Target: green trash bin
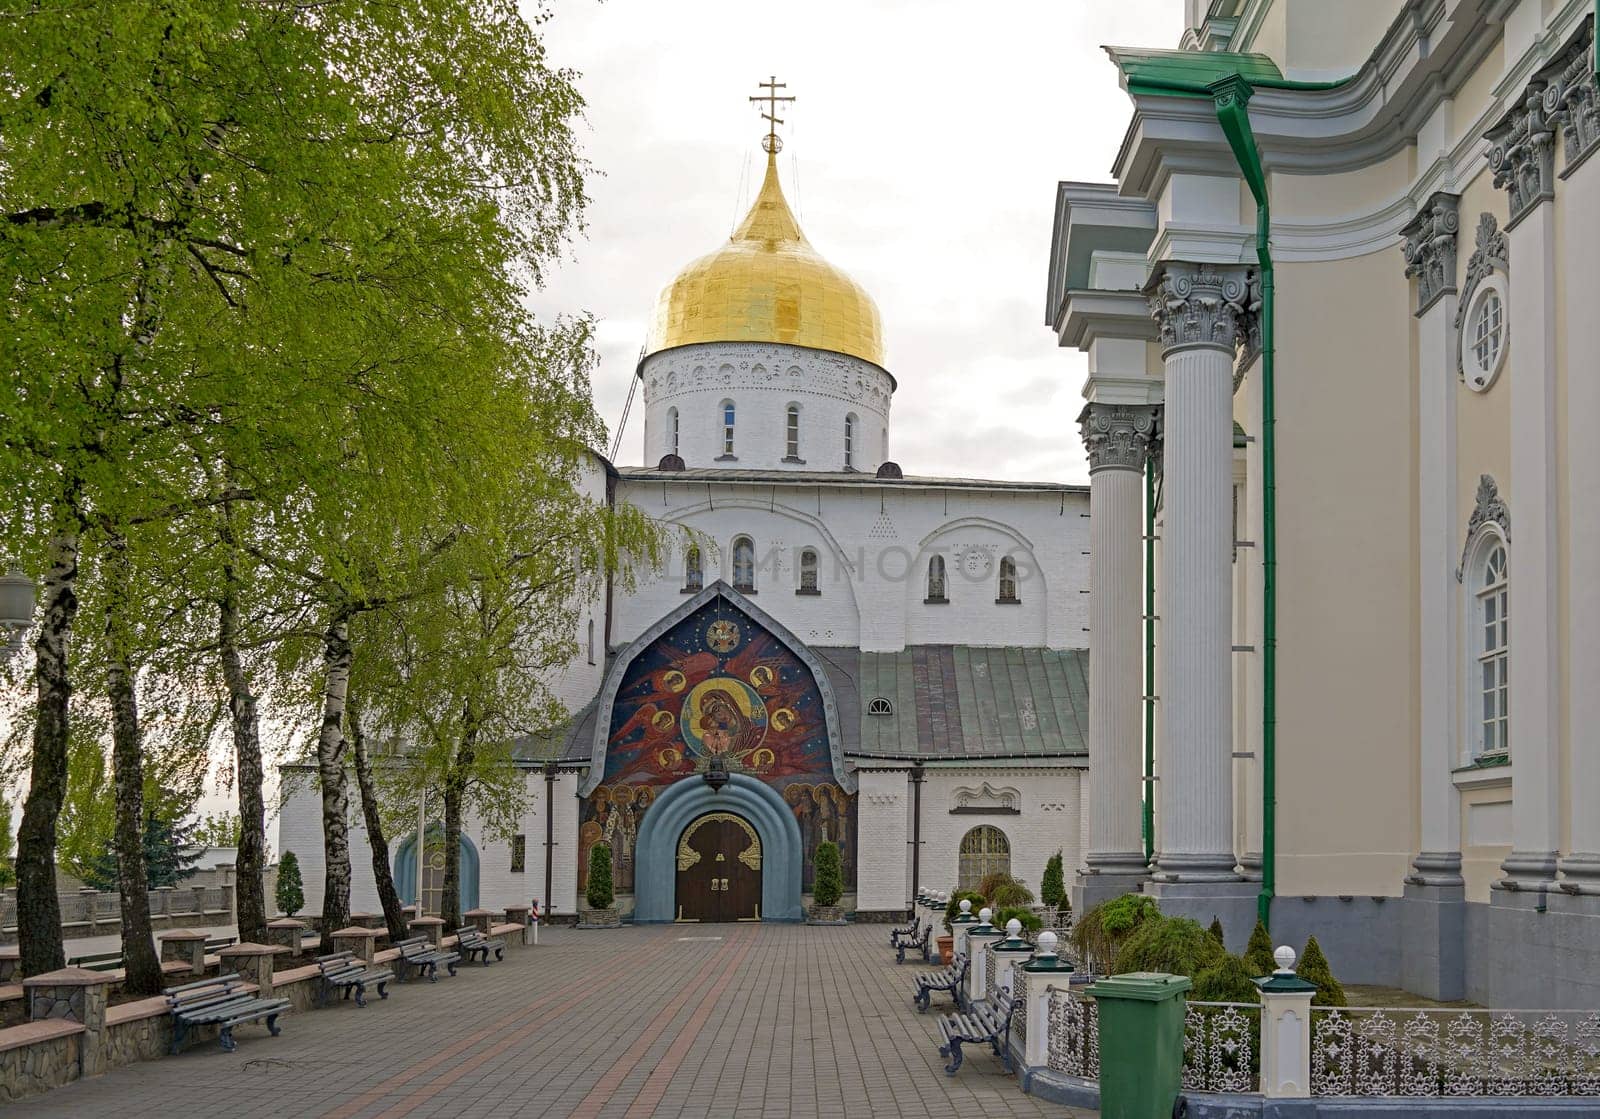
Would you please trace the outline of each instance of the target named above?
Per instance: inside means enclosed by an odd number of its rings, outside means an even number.
[[[1185,993],[1193,986],[1190,978],[1155,972],[1139,972],[1105,978],[1089,987],[1087,993],[1097,1000],[1100,1044],[1100,1113],[1103,1119],[1170,1119],[1181,1085],[1184,1043]]]

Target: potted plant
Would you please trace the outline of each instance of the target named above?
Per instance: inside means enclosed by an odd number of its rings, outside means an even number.
[[[954,950],[953,922],[960,909],[960,902],[964,899],[972,902],[971,911],[974,915],[987,903],[987,899],[977,891],[965,891],[957,889],[949,894],[943,926],[946,935],[935,937],[936,945],[942,962],[947,965],[953,962]]]
[[[604,928],[614,928],[621,925],[620,916],[614,905],[611,852],[608,844],[600,843],[591,848],[585,896],[587,907],[584,914],[583,927]]]
[[[842,877],[839,847],[835,842],[823,841],[817,845],[814,856],[814,868],[813,903],[809,916],[809,923],[822,924],[845,924],[844,911],[839,905],[842,894]]]

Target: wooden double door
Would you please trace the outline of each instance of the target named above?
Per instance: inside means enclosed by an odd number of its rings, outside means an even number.
[[[677,844],[676,916],[679,921],[722,922],[759,919],[762,881],[762,852],[759,838],[750,822],[733,813],[717,812],[700,816],[686,827]]]

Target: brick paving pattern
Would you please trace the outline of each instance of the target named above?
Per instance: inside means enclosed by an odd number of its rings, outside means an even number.
[[[945,1077],[937,1050],[934,1012],[919,1016],[910,1002],[912,965],[895,966],[884,926],[676,925],[589,931],[545,929],[538,948],[510,949],[503,964],[463,967],[458,978],[392,987],[389,1001],[288,1015],[276,1040],[257,1025],[238,1029],[239,1051],[226,1055],[208,1041],[172,1058],[125,1067],[14,1106],[9,1114],[49,1116],[200,1116],[362,1119],[440,1116],[641,1117],[980,1116],[1088,1116],[1026,1096],[987,1050],[973,1050],[957,1078]]]

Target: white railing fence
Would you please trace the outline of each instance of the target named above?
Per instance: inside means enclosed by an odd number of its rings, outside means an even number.
[[[1316,1012],[1312,1025],[1312,1095],[1417,1097],[1600,1096],[1600,1013],[1583,1011],[1343,1008]]]

